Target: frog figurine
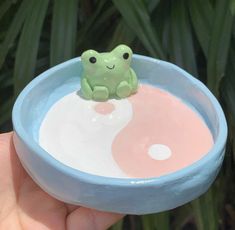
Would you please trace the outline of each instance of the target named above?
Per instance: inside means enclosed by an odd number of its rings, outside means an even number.
[[[104,101],[110,98],[125,98],[132,94],[136,92],[138,87],[138,81],[135,73],[130,66],[131,61],[132,57],[132,50],[127,46],[122,44],[118,46],[110,52],[104,53],[99,53],[94,50],[88,50],[82,53],[81,58],[82,63],[84,71],[81,80],[81,90],[82,96],[86,99],[92,99],[98,101]]]

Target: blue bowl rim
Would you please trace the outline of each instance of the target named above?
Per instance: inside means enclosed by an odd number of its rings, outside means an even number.
[[[179,67],[171,63],[142,55],[134,54],[133,57],[134,59],[153,62],[170,67],[182,73],[191,83],[205,94],[211,101],[218,116],[219,128],[219,134],[211,150],[204,157],[192,164],[175,172],[158,177],[142,178],[113,178],[90,174],[70,167],[65,165],[54,158],[43,149],[39,145],[25,130],[20,121],[20,110],[25,98],[30,91],[39,83],[48,77],[54,72],[58,71],[58,69],[64,68],[79,61],[81,57],[76,57],[51,68],[41,74],[30,82],[21,92],[15,102],[12,113],[12,119],[14,130],[20,138],[27,146],[27,147],[50,165],[65,174],[78,180],[93,184],[98,184],[116,186],[132,186],[139,187],[156,185],[161,186],[169,183],[172,184],[177,183],[177,180],[188,175],[193,172],[196,172],[198,168],[200,169],[202,165],[213,160],[213,155],[223,152],[227,137],[227,125],[225,117],[221,107],[217,100],[214,96],[204,84]]]

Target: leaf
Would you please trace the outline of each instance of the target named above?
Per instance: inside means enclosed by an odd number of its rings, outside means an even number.
[[[196,0],[198,1],[187,1],[191,19],[196,35],[202,48],[203,52],[206,58],[208,55],[208,49],[210,40],[212,24],[213,22],[214,12],[212,7],[210,1],[200,0]]]
[[[74,57],[75,54],[77,25],[78,2],[78,0],[66,0],[68,1],[60,0],[54,0],[53,10],[52,27],[50,49],[50,65],[53,66],[64,61]]]
[[[170,228],[170,215],[168,214],[171,214],[167,211],[159,213],[158,213],[154,215],[157,223],[157,229],[165,230],[169,230]]]
[[[98,2],[96,6],[95,4],[95,10],[91,16],[87,19],[85,24],[83,25],[82,26],[78,32],[78,46],[81,46],[86,38],[88,32],[93,31],[93,25],[95,25],[97,21],[100,21],[100,16],[104,14],[102,14],[104,10],[103,8],[105,4],[105,2],[106,1],[102,0]],[[104,21],[101,21],[100,26],[102,26],[102,22]],[[107,20],[106,16],[104,19]]]
[[[184,205],[179,207],[179,208],[173,210],[173,217],[174,215],[173,223],[173,227],[171,227],[175,230],[179,230],[184,229],[184,227],[192,218],[192,208],[190,203],[188,203]]]
[[[234,123],[235,121],[235,76],[235,64],[234,66],[235,60],[235,50],[234,39],[230,49],[228,61],[226,70],[226,74],[224,78],[223,79],[220,89],[221,95],[223,98],[226,105],[226,108],[232,116],[232,119]]]
[[[154,214],[151,214],[147,215],[141,216],[142,224],[144,230],[155,230],[157,229],[157,225],[156,221],[154,217]]]
[[[162,44],[163,49],[167,55],[167,59],[169,55],[168,55],[171,50],[170,45],[170,21],[170,12],[171,2],[169,1],[160,1],[157,7],[151,12],[151,16],[152,22],[156,31],[158,32],[160,40]]]
[[[160,41],[152,25],[147,9],[146,5],[144,5],[143,1],[139,0],[131,0],[127,1],[123,0],[113,0],[114,3],[117,8],[120,12],[128,26],[133,30],[136,35],[140,40],[151,55],[158,58],[165,59],[165,55],[161,46]]]
[[[114,6],[112,4],[111,7],[106,8],[102,9],[105,11],[99,14],[97,19],[96,20],[92,25],[91,29],[89,29],[87,34],[90,39],[89,43],[88,44],[92,47],[94,46],[102,48],[106,46],[104,44],[108,43],[110,38],[109,37],[109,32],[110,34],[113,26],[114,28],[114,23],[112,22],[111,26],[109,22],[110,21],[111,21],[114,16],[116,12],[116,10]],[[97,39],[92,39],[95,37]],[[108,35],[105,34],[108,33]],[[84,34],[85,36],[87,35],[85,34]]]
[[[35,69],[38,50],[40,36],[42,27],[47,10],[49,0],[41,0],[39,1],[33,1],[33,4],[29,4],[29,11],[26,18],[20,38],[19,43],[17,48],[15,64],[14,71],[14,93],[16,97],[18,94],[29,81],[33,78]]]
[[[119,221],[114,225],[110,228],[108,229],[111,230],[122,230],[123,224],[123,222],[125,221],[121,220]]]
[[[235,15],[235,0],[231,0],[230,7],[232,15]]]
[[[209,45],[207,73],[208,81],[207,82],[209,87],[216,96],[218,96],[218,91],[219,83],[221,79],[224,75],[230,43],[232,31],[232,24],[233,18],[229,7],[230,3],[230,0],[222,0],[224,1],[217,0],[212,29],[211,39]]]
[[[219,229],[219,223],[217,202],[216,201],[214,192],[215,186],[211,187],[208,192],[199,198],[191,202],[193,209],[193,210],[195,217],[198,230],[214,230]]]
[[[20,31],[25,20],[27,13],[30,9],[32,4],[32,1],[24,0],[21,4],[14,17],[11,23],[4,40],[0,47],[0,68],[1,68],[4,62],[9,49],[11,48],[12,44],[16,38]]]
[[[7,121],[10,119],[13,105],[13,98],[11,97],[10,96],[7,100],[0,104],[0,115],[1,113],[0,120],[0,126],[1,126]]]
[[[189,22],[189,18],[188,14],[186,10],[186,1],[184,0],[180,0],[176,1],[173,1],[171,7],[171,21],[170,25],[171,35],[170,33],[171,41],[170,39],[171,46],[171,50],[169,50],[170,56],[170,60],[191,73],[195,76],[197,76],[197,69],[195,56],[195,52],[193,43],[192,34]]]
[[[145,215],[141,217],[143,228],[145,230],[156,230],[154,229],[166,230],[170,229],[169,214],[169,212],[165,211],[167,212],[161,212],[161,213]]]
[[[135,36],[129,28],[124,22],[122,19],[121,19],[115,30],[115,31],[110,41],[108,48],[110,50],[117,46],[119,44],[123,44],[130,45],[134,40],[136,36]]]
[[[8,87],[13,85],[12,72],[13,71],[7,71],[0,75],[0,90]]]
[[[150,13],[151,12],[158,6],[158,5],[160,1],[161,0],[146,0],[147,7]]]
[[[0,21],[1,19],[5,14],[11,6],[13,3],[13,1],[7,0],[5,0],[0,6]]]
[[[110,51],[111,49],[119,44],[124,43],[122,44],[130,45],[134,40],[136,36],[135,35],[125,23],[126,22],[122,19],[121,19],[116,27],[115,31],[111,39],[108,48]],[[147,6],[150,13],[155,9],[160,1],[161,0],[149,0],[147,1],[146,2]]]

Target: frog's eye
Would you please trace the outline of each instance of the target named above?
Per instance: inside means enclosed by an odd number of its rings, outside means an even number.
[[[84,51],[81,56],[81,59],[83,66],[89,65],[87,66],[96,66],[94,65],[90,65],[96,63],[99,61],[99,56],[100,54],[94,50],[86,50],[88,51]]]
[[[131,59],[133,53],[131,49],[127,46],[122,44],[118,46],[111,51],[115,56],[120,58],[121,59],[127,60],[124,62],[128,65],[130,65]]]
[[[90,57],[89,59],[90,63],[94,64],[95,62],[96,64],[97,59],[94,57]]]
[[[129,52],[128,54],[127,52],[123,54],[123,58],[127,60],[129,57]]]

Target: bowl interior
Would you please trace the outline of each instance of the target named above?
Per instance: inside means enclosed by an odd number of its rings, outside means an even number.
[[[140,82],[152,85],[166,90],[181,99],[200,115],[206,123],[212,134],[215,143],[219,132],[219,121],[218,112],[215,105],[213,105],[213,97],[209,91],[203,91],[204,85],[195,79],[187,73],[176,66],[168,63],[150,58],[146,58],[144,59],[137,55],[135,55],[132,63],[132,67],[136,72]],[[25,91],[23,91],[24,97],[21,108],[20,115],[21,115],[20,120],[27,134],[33,138],[35,142],[38,142],[38,136],[40,125],[46,113],[54,103],[67,94],[77,90],[80,88],[80,78],[82,70],[80,59],[76,58],[71,61],[61,64],[59,68],[53,68],[45,72],[39,77],[32,81]]]

